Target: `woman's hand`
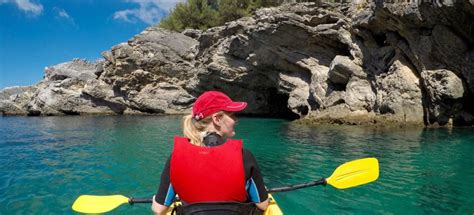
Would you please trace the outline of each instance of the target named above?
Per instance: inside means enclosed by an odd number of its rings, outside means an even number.
[[[257,207],[258,208],[263,211],[265,211],[269,205],[269,198],[268,198],[264,201],[259,203],[255,203]]]
[[[155,194],[152,199],[152,204],[151,208],[154,214],[157,215],[165,215],[168,210],[169,207],[164,205],[162,205],[156,202],[155,199]]]

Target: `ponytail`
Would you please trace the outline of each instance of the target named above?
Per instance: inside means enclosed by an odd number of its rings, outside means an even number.
[[[183,135],[189,139],[191,143],[195,145],[202,146],[203,144],[203,135],[201,135],[201,133],[207,130],[210,123],[212,123],[212,116],[209,116],[205,118],[198,121],[194,121],[192,115],[193,114],[189,114],[183,117]],[[225,114],[223,113],[225,112],[221,111],[217,113],[220,115]]]
[[[192,114],[190,114],[183,117],[183,135],[189,139],[191,143],[197,145],[201,145],[202,143],[202,138],[200,132],[196,127],[194,124]]]

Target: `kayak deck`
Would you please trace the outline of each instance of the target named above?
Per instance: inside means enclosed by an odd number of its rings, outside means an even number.
[[[276,201],[271,194],[269,194],[269,198],[270,200],[268,208],[267,208],[263,214],[266,215],[281,215],[283,214],[281,210]],[[180,202],[174,202],[170,207],[167,213],[167,215],[171,215],[174,207],[183,204]]]
[[[283,215],[283,214],[282,210],[281,210],[273,196],[270,193],[269,196],[270,202],[268,208],[265,210],[264,215]]]

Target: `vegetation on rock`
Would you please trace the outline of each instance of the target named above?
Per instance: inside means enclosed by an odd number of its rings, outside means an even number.
[[[250,16],[252,12],[259,8],[278,5],[279,3],[275,1],[265,0],[187,0],[186,2],[178,3],[168,16],[162,19],[158,26],[166,29],[180,32],[187,28],[205,30],[212,27],[222,25],[227,22],[239,19],[240,17]]]

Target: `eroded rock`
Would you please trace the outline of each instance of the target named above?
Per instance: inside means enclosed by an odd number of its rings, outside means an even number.
[[[351,124],[388,122],[406,124],[473,124],[474,66],[474,23],[474,4],[470,1],[443,2],[439,4],[415,3],[359,2],[338,4],[319,2],[286,4],[279,7],[258,9],[252,17],[247,17],[204,31],[188,29],[182,33],[171,32],[152,26],[126,42],[117,45],[103,53],[104,61],[93,63],[76,60],[46,68],[44,80],[30,90],[16,92],[6,90],[0,91],[0,111],[5,114],[13,113],[34,115],[100,113],[131,114],[165,114],[188,113],[192,104],[198,95],[207,90],[217,90],[224,91],[236,100],[246,100],[249,105],[244,113],[342,123],[347,122]]]

